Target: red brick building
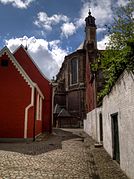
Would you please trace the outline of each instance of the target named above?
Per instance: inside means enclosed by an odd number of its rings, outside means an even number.
[[[6,141],[11,140],[15,141],[16,140],[25,140],[23,139],[31,140],[35,139],[36,136],[45,131],[51,132],[52,105],[52,87],[50,82],[40,71],[27,52],[22,45],[12,54],[6,46],[0,52],[0,111],[0,140]]]

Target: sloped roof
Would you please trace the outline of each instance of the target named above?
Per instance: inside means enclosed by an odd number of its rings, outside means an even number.
[[[40,89],[36,83],[32,81],[32,80],[26,72],[18,62],[11,52],[10,51],[6,45],[0,52],[0,57],[5,53],[6,53],[12,62],[15,67],[19,72],[24,79],[31,87],[35,87],[39,93],[42,97],[43,99],[44,97]]]
[[[60,112],[62,108],[60,105],[56,104],[55,108],[54,109],[54,114],[56,114],[60,113]]]
[[[83,41],[76,50],[80,50],[84,49],[84,41]]]
[[[58,117],[71,117],[70,113],[65,109],[63,107],[62,109],[58,115]]]
[[[35,63],[33,59],[31,58],[29,54],[23,46],[21,45],[13,54],[16,59],[18,62],[22,67],[34,83],[36,83],[45,97],[46,101],[48,98],[49,100],[51,96],[51,92],[52,86],[51,81],[48,81],[50,80],[46,78]],[[47,66],[46,67],[47,69]]]
[[[20,51],[21,47],[28,56],[33,63],[36,67],[40,73],[44,78],[50,82],[52,82],[43,74],[38,66],[30,55],[23,45],[21,44],[13,53],[14,56],[17,52],[18,51]]]

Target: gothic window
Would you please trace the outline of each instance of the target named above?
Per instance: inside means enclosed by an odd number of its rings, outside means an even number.
[[[72,59],[71,62],[71,78],[70,81],[71,79],[71,84],[76,84],[78,81],[78,59],[74,58],[76,59]]]

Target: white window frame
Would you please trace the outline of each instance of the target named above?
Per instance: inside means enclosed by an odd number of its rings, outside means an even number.
[[[42,120],[42,99],[40,95],[38,93],[37,97],[36,110],[36,120]]]

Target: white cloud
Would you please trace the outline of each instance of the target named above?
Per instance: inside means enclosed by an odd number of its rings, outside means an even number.
[[[30,4],[31,3],[35,0],[0,0],[0,3],[7,4],[11,4],[15,7],[22,9],[26,9]]]
[[[50,17],[48,16],[46,12],[39,12],[37,15],[37,20],[34,21],[34,23],[36,26],[44,28],[46,30],[50,31],[52,30],[52,26],[57,24],[61,22],[61,21],[63,22],[67,22],[69,20],[67,16],[60,14],[59,15],[55,14]]]
[[[101,28],[97,28],[97,31],[98,33],[106,31],[106,28],[104,27],[99,27]]]
[[[77,27],[78,28],[84,25],[85,23],[85,19],[88,15],[90,5],[89,2],[85,2],[84,4],[83,2],[83,5],[80,11],[80,17],[77,19],[76,19],[75,23]]]
[[[97,46],[99,50],[105,50],[107,45],[109,41],[109,36],[106,35],[101,41],[97,42]]]
[[[91,1],[87,0],[81,0],[83,3],[83,5],[80,11],[80,17],[76,22],[78,26],[82,26],[84,22],[85,17],[87,17],[89,9],[89,7],[92,14],[96,19],[96,25],[99,27],[104,27],[105,24],[110,23],[112,22],[114,13],[113,10],[119,6],[121,5],[123,6],[127,4],[128,2],[128,0],[116,0],[116,2],[115,2],[112,0],[89,0]]]
[[[78,17],[70,21],[70,18],[63,14],[55,14],[49,17],[46,12],[40,12],[37,14],[37,18],[34,22],[35,25],[46,30],[51,31],[54,25],[60,24],[61,36],[61,37],[65,37],[68,38],[68,37],[73,35],[80,27],[85,26],[85,18],[88,16],[89,8],[93,17],[94,16],[96,20],[97,30],[98,34],[99,33],[106,30],[104,28],[106,24],[110,24],[113,20],[114,13],[113,10],[114,9],[119,6],[122,5],[127,5],[125,4],[129,1],[127,0],[118,0],[115,2],[112,0],[81,0],[81,1],[83,4],[81,8],[79,14],[78,12]]]
[[[80,17],[76,22],[77,26],[80,27],[84,25],[85,23],[85,18],[88,16],[89,8],[93,17],[94,16],[96,19],[96,25],[100,27],[103,27],[106,23],[111,21],[112,19],[113,12],[112,11],[112,5],[111,0],[103,0],[99,1],[101,0],[97,0],[93,1],[93,0],[89,2],[84,2],[82,7],[80,11]]]
[[[35,37],[31,37],[29,38],[26,36],[22,37],[24,38],[13,38],[5,41],[8,48],[12,51],[14,51],[18,46],[22,44],[25,46],[27,41],[28,47],[28,51],[31,56],[44,74],[50,79],[57,74],[61,65],[63,61],[65,56],[67,55],[67,51],[63,50],[60,46],[60,41],[58,40],[56,40],[49,42],[43,39],[36,39]]]
[[[76,31],[76,27],[72,22],[70,23],[66,22],[68,23],[64,23],[61,27],[62,32],[61,35],[66,37],[67,39],[69,35],[70,36],[73,35]]]
[[[120,7],[121,5],[124,6],[128,3],[128,0],[118,0],[117,3]]]

